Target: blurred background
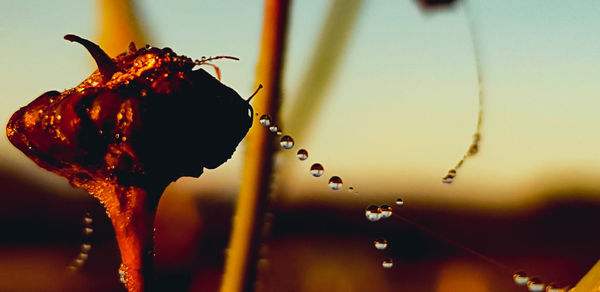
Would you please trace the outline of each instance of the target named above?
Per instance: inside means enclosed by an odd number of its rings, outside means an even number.
[[[266,236],[261,247],[257,288],[265,291],[527,291],[513,284],[512,273],[481,259],[395,217],[371,223],[364,218],[365,206],[391,204],[395,213],[403,215],[441,235],[513,268],[558,285],[574,285],[600,257],[600,211],[600,37],[600,4],[592,1],[470,1],[447,8],[425,9],[415,1],[310,1],[291,2],[284,58],[280,127],[297,141],[293,149],[276,153]],[[110,41],[121,38],[172,49],[190,57],[229,55],[239,57],[241,61],[219,61],[224,83],[247,97],[254,89],[264,7],[263,1],[168,1],[140,0],[119,6],[117,1],[1,1],[0,6],[0,118],[5,124],[12,113],[46,91],[73,88],[94,70],[93,60],[83,48],[62,40],[68,32],[99,42],[112,57],[126,49]],[[2,136],[0,146],[0,291],[124,291],[118,277],[119,253],[110,222],[98,202],[81,190],[73,189],[67,181],[36,166]],[[182,178],[168,187],[158,207],[156,242],[157,282],[166,291],[215,291],[219,289],[246,148],[241,144],[230,162],[197,178]],[[478,88],[473,39],[477,46],[484,94],[482,136],[479,153],[466,161],[452,185],[441,184],[441,179],[468,149],[476,125]],[[90,240],[93,247],[85,264],[73,274],[67,270],[84,240]],[[82,234],[82,218],[87,211],[92,214],[94,233],[88,237]],[[307,170],[313,162],[323,163],[326,175],[314,179]],[[331,191],[326,180],[336,174],[344,180],[343,190]],[[374,238],[385,237],[390,245],[383,252],[372,247]],[[295,159],[296,149],[307,148],[310,157],[305,162]],[[383,258],[391,258],[395,265],[388,270],[381,267]],[[323,66],[311,66],[311,60],[322,56]],[[316,92],[311,92],[312,83],[321,80]],[[398,197],[405,199],[402,207],[394,205]]]

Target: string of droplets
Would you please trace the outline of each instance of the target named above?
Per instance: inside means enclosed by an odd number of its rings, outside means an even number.
[[[459,160],[455,166],[448,171],[446,175],[442,178],[442,182],[446,184],[451,184],[454,180],[457,174],[457,170],[461,167],[467,158],[476,155],[479,151],[479,146],[481,139],[481,129],[483,117],[483,108],[484,98],[482,76],[482,68],[480,58],[479,59],[480,54],[477,40],[476,38],[475,27],[472,22],[472,17],[466,4],[461,3],[464,9],[467,22],[467,26],[471,39],[471,43],[477,77],[478,93],[478,115],[475,133],[473,134],[472,141],[463,157]]]
[[[264,126],[268,127],[269,131],[277,134],[278,136],[282,136],[279,143],[282,149],[288,150],[294,147],[294,141],[292,137],[288,135],[284,135],[280,128],[276,125],[270,116],[264,113],[259,119],[259,123]],[[338,190],[342,189],[343,185],[342,179],[338,176],[331,176],[328,182],[328,185],[331,190]],[[310,173],[315,177],[321,177],[324,173],[324,167],[319,163],[313,163],[310,168]],[[302,161],[307,160],[309,156],[307,149],[299,149],[296,154],[297,158]]]
[[[399,214],[394,214],[391,206],[385,204],[380,206],[370,205],[363,211],[367,220],[374,222],[394,216],[406,222],[420,230],[446,242],[475,256],[493,265],[509,271],[515,270],[467,247],[445,237]],[[546,284],[536,277],[529,277],[525,272],[517,272],[513,274],[514,283],[520,286],[527,286],[528,290],[532,292],[564,292],[568,291],[569,287],[557,287],[552,284]],[[269,131],[281,137],[279,143],[282,149],[287,150],[292,149],[294,145],[294,141],[292,137],[288,135],[283,135],[282,131],[268,114],[264,114],[259,117],[259,122],[262,126],[267,127]],[[329,189],[336,191],[343,188],[343,180],[338,176],[331,176],[328,182]],[[320,163],[313,163],[309,170],[310,174],[314,177],[321,177],[324,173],[324,166]],[[455,168],[450,170],[444,179],[443,183],[452,183],[456,173],[455,169],[461,166],[467,156],[467,153]],[[384,238],[377,238],[372,242],[376,250],[386,250],[388,246],[388,241]],[[296,151],[296,156],[300,161],[304,161],[308,159],[309,155],[308,151],[303,148]],[[390,258],[384,258],[380,265],[385,269],[389,269],[393,267],[395,262]],[[477,132],[474,137],[474,141],[470,148],[469,153],[475,154],[477,150],[479,139],[479,133]],[[405,201],[401,198],[397,198],[395,202],[396,206],[403,206]],[[354,187],[350,186],[348,191],[358,194]],[[481,121],[481,107],[480,109],[480,117],[478,123],[478,132]]]
[[[90,242],[90,238],[94,231],[93,226],[93,220],[90,213],[88,211],[82,219],[82,223],[83,227],[82,231],[84,238],[84,242],[80,247],[79,253],[68,266],[68,270],[75,272],[81,268],[89,257],[89,253],[91,250],[92,246]]]

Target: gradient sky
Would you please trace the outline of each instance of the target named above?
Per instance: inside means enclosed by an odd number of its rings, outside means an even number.
[[[460,158],[470,143],[477,116],[477,79],[466,15],[463,9],[424,14],[409,0],[396,1],[366,1],[338,71],[327,93],[328,99],[310,127],[310,134],[296,145],[309,149],[311,160],[325,164],[326,175],[338,174],[363,194],[376,194],[388,198],[398,194],[429,193],[431,198],[446,203],[469,201],[484,204],[527,202],[538,190],[566,183],[600,189],[600,18],[599,1],[518,0],[494,1],[469,1],[467,5],[473,20],[476,40],[479,47],[485,98],[483,136],[479,154],[466,162],[452,186],[441,185],[440,178]],[[63,40],[62,35],[74,33],[94,40],[98,35],[94,1],[0,1],[0,95],[0,119],[5,123],[13,112],[47,90],[71,88],[92,73],[92,60],[83,48]],[[194,57],[226,54],[240,57],[240,62],[220,61],[224,82],[245,97],[252,92],[262,23],[262,1],[167,1],[145,0],[137,2],[154,46],[170,46],[175,52]],[[282,116],[285,133],[285,116],[305,70],[322,22],[330,5],[326,1],[293,1],[287,52]],[[218,189],[234,194],[239,186],[240,150],[228,164],[197,179],[186,179],[175,185],[191,189]],[[310,190],[323,190],[323,198],[339,197],[325,187],[326,177],[319,180],[308,177],[307,162],[281,160],[277,167],[289,169],[287,197],[291,200],[301,198]],[[65,181],[38,169],[1,136],[0,143],[0,164],[31,174],[49,186],[60,189],[68,187]]]

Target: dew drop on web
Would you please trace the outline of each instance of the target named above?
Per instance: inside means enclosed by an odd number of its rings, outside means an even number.
[[[272,122],[272,120],[270,116],[265,114],[259,118],[259,123],[263,126],[270,126]]]
[[[401,206],[404,204],[403,199],[401,198],[397,198],[396,203],[396,205]]]
[[[83,229],[83,233],[85,236],[89,236],[92,235],[94,230],[93,229],[92,227],[86,227]]]
[[[517,272],[513,274],[513,278],[514,282],[518,285],[526,285],[529,280],[529,277],[523,272]]]
[[[380,208],[381,212],[381,217],[384,218],[389,218],[392,214],[392,208],[390,206],[386,205],[382,205]]]
[[[87,226],[92,224],[93,222],[93,220],[90,213],[86,213],[86,214],[83,219],[83,224]]]
[[[387,258],[382,261],[382,267],[388,269],[393,267],[393,261],[391,259]]]
[[[442,182],[446,184],[451,184],[453,181],[456,175],[456,170],[454,169],[450,169],[446,175],[446,176],[443,177]]]
[[[315,177],[319,177],[323,175],[324,171],[324,170],[323,166],[319,163],[314,163],[310,168],[310,173]]]
[[[369,221],[374,222],[380,220],[382,216],[381,211],[381,209],[377,206],[373,205],[369,205],[365,210],[365,216]]]
[[[545,284],[543,284],[539,278],[531,278],[527,283],[528,290],[532,292],[541,292],[545,290]]]
[[[374,245],[377,250],[383,250],[387,248],[388,244],[387,240],[382,238],[379,238],[374,241]]]
[[[567,292],[569,288],[570,287],[559,287],[553,284],[550,284],[546,286],[546,292]]]
[[[293,147],[294,143],[294,142],[293,138],[287,135],[284,135],[280,140],[280,146],[284,149],[290,149]]]
[[[307,150],[303,149],[299,149],[297,152],[297,158],[302,161],[306,160],[308,158],[308,154]]]
[[[341,178],[337,176],[334,176],[330,178],[328,184],[330,189],[333,190],[339,190],[342,188],[343,184],[342,180]]]
[[[278,126],[276,125],[270,125],[269,127],[269,131],[274,132],[272,133],[277,133],[279,130]]]
[[[83,252],[87,253],[91,250],[92,246],[91,243],[87,242],[82,244],[80,249],[82,253]]]

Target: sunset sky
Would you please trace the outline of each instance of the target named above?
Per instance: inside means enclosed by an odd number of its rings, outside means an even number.
[[[340,175],[347,186],[353,185],[360,193],[392,198],[400,194],[430,194],[428,199],[443,203],[506,204],[529,202],[538,191],[564,184],[600,189],[600,6],[597,1],[508,1],[467,1],[468,16],[462,7],[424,14],[412,0],[396,1],[367,1],[363,6],[338,70],[326,94],[326,101],[310,125],[310,134],[291,151],[282,151],[277,168],[288,170],[285,196],[292,201],[303,198],[304,194],[322,191],[323,198],[339,199],[339,195],[327,189],[325,180],[332,175]],[[73,88],[93,71],[93,60],[82,47],[62,40],[63,34],[72,33],[94,40],[99,34],[94,1],[1,1],[0,12],[0,120],[6,123],[12,113],[46,91]],[[224,55],[238,56],[242,61],[219,61],[225,83],[244,97],[253,91],[262,17],[262,1],[145,1],[137,1],[152,46],[168,46],[178,53],[193,57]],[[285,67],[284,95],[281,125],[285,134],[286,118],[330,4],[316,1],[293,1]],[[480,153],[465,162],[453,185],[441,185],[441,178],[459,159],[470,144],[477,117],[477,78],[467,17],[472,18],[475,39],[479,48],[485,101]],[[235,196],[240,177],[241,150],[229,163],[196,179],[184,179],[175,186],[192,190],[222,190]],[[0,143],[0,166],[31,175],[50,187],[60,189],[69,187],[66,181],[38,168],[2,136]],[[325,177],[318,179],[309,176],[308,167],[314,161],[325,165]],[[282,157],[294,155],[298,147],[306,148],[311,156],[304,162]]]

